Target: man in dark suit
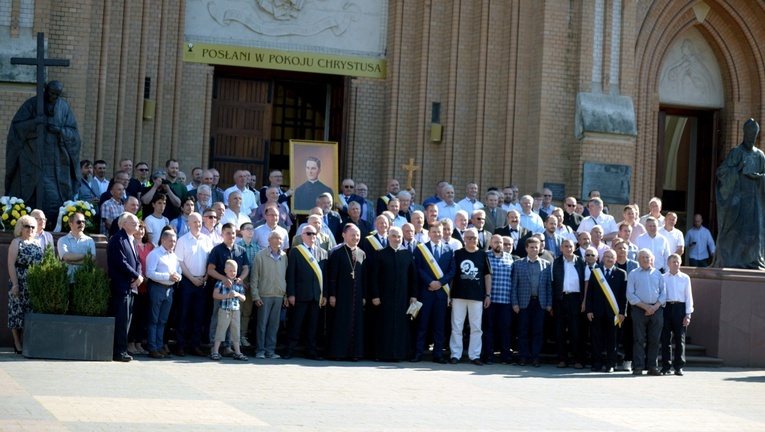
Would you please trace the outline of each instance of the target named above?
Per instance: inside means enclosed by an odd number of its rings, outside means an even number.
[[[478,249],[486,251],[490,250],[489,249],[489,245],[492,233],[485,230],[486,215],[484,209],[479,209],[473,211],[470,221],[472,226],[477,230],[478,234]],[[463,243],[464,246],[464,240]]]
[[[522,258],[526,256],[525,244],[526,239],[530,238],[533,233],[527,229],[520,226],[520,213],[515,210],[510,210],[507,214],[506,221],[507,219],[507,225],[496,230],[494,234],[499,234],[503,236],[508,236],[512,238],[514,242],[514,250],[512,253]]]
[[[352,202],[356,202],[363,207],[365,199],[355,194],[355,184],[353,180],[349,178],[342,180],[341,189],[338,194],[338,200],[335,205],[339,214],[343,217],[347,217],[348,213],[348,205]]]
[[[499,193],[493,190],[488,192],[485,197],[485,204],[484,210],[486,214],[486,219],[484,229],[493,234],[500,228],[507,225],[507,211],[499,207]]]
[[[552,311],[552,301],[549,281],[551,273],[549,269],[550,263],[537,257],[540,249],[540,241],[534,237],[526,239],[526,258],[514,262],[511,280],[511,300],[514,312],[518,314],[519,322],[519,328],[518,343],[520,356],[519,365],[524,366],[530,358],[535,368],[540,366],[539,358],[543,341],[543,332],[545,313]]]
[[[382,196],[377,200],[376,207],[376,215],[382,214],[382,212],[387,210],[387,205],[389,200],[395,197],[399,193],[400,189],[400,185],[398,180],[392,178],[387,181],[387,194]]]
[[[323,224],[329,229],[329,231],[336,234],[342,225],[342,221],[340,215],[336,212],[332,210],[333,202],[333,198],[331,194],[327,193],[321,193],[316,199],[316,206],[322,209]],[[342,237],[335,236],[338,243],[342,242]]]
[[[357,202],[352,202],[348,204],[348,211],[347,215],[343,217],[341,227],[348,223],[351,223],[355,225],[359,228],[361,234],[361,238],[366,238],[374,228],[369,222],[361,218],[361,205]],[[342,234],[341,229],[334,232],[336,241],[340,241],[342,238]]]
[[[139,226],[139,220],[135,215],[125,212],[119,218],[119,224],[121,228],[110,240],[107,247],[107,258],[111,292],[111,309],[115,319],[114,349],[113,354],[115,361],[129,362],[133,359],[127,352],[127,346],[128,332],[132,316],[134,296],[137,292],[137,287],[143,282],[142,269],[135,248],[133,237]]]
[[[569,226],[572,230],[576,232],[583,218],[583,216],[575,212],[577,201],[575,197],[569,197],[564,200],[563,209],[564,213],[563,224]]]
[[[307,359],[322,360],[317,351],[316,344],[316,337],[320,306],[324,306],[327,298],[322,296],[324,281],[323,270],[328,257],[327,252],[313,243],[316,237],[316,229],[309,224],[304,227],[301,233],[303,244],[292,249],[289,254],[286,278],[287,282],[287,296],[290,307],[294,308],[288,331],[289,340],[287,346],[287,351],[283,357],[287,359],[291,359],[298,343],[303,327],[305,327],[306,350],[305,355]]]
[[[420,362],[424,353],[427,331],[432,322],[434,347],[432,361],[446,365],[447,361],[442,355],[444,338],[444,327],[448,301],[448,285],[456,274],[456,266],[454,258],[454,252],[450,246],[442,242],[442,223],[434,222],[429,226],[428,234],[430,241],[418,245],[414,255],[419,281],[419,293],[417,297],[423,304],[418,316],[419,326],[414,356],[411,362]]]
[[[582,353],[580,349],[580,333],[579,322],[584,300],[585,286],[584,272],[585,268],[584,261],[574,254],[574,243],[569,239],[564,239],[560,247],[562,254],[553,261],[552,266],[551,285],[553,312],[553,317],[555,322],[557,355],[559,368],[567,367],[569,350],[567,344],[567,339],[570,344],[570,350],[573,354],[574,368],[582,370],[583,364]]]
[[[615,266],[617,256],[615,251],[609,249],[604,252],[602,258],[602,265],[598,268],[594,269],[588,283],[586,306],[587,319],[592,323],[593,364],[592,371],[599,372],[603,366],[601,354],[605,348],[606,353],[605,372],[614,372],[617,357],[616,346],[618,325],[625,320],[627,273]],[[599,278],[605,285],[600,284]],[[616,301],[614,305],[610,300]]]

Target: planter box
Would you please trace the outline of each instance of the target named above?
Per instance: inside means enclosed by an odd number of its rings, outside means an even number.
[[[114,330],[114,317],[92,317],[28,313],[25,317],[25,326],[23,336],[23,356],[30,358],[73,360],[112,361]]]

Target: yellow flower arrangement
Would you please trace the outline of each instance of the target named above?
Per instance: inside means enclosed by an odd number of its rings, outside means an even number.
[[[93,222],[93,216],[96,214],[94,206],[90,202],[84,201],[68,201],[60,208],[59,215],[59,224],[61,231],[68,232],[69,228],[68,222],[75,213],[82,213],[85,217],[85,231],[88,233],[98,233],[99,231]]]
[[[3,231],[7,231],[12,230],[19,218],[30,213],[32,209],[26,206],[23,200],[15,197],[7,196],[0,197],[1,210],[2,214],[0,217],[0,226]]]

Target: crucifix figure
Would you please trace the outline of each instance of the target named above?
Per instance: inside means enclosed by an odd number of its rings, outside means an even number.
[[[37,33],[37,58],[11,58],[11,65],[32,65],[37,67],[37,91],[36,96],[25,101],[14,116],[7,138],[5,191],[6,195],[22,198],[30,208],[43,210],[50,224],[55,224],[59,209],[65,201],[73,199],[78,190],[80,180],[79,157],[81,143],[76,121],[73,113],[67,102],[60,98],[63,88],[59,81],[52,81],[44,85],[45,66],[69,66],[69,60],[46,59],[44,48],[44,33]]]
[[[414,165],[414,159],[410,157],[409,164],[405,164],[401,167],[408,173],[407,176],[407,181],[406,190],[410,190],[412,187],[413,173],[421,167]]]

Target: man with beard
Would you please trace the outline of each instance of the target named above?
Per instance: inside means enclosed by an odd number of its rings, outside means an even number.
[[[413,255],[409,250],[401,248],[402,232],[400,228],[394,227],[388,231],[388,247],[376,252],[375,258],[371,263],[371,270],[369,279],[370,297],[373,305],[377,312],[377,320],[375,339],[375,358],[390,361],[401,361],[407,356],[409,324],[406,312],[409,304],[417,301],[415,290],[417,281],[417,275]]]
[[[365,303],[366,256],[358,246],[360,239],[360,231],[355,225],[347,224],[343,229],[343,235],[344,242],[332,250],[327,265],[327,290],[323,293],[328,300],[332,312],[328,318],[330,330],[328,341],[327,356],[345,359],[356,361],[364,354],[364,317],[363,310]]]

